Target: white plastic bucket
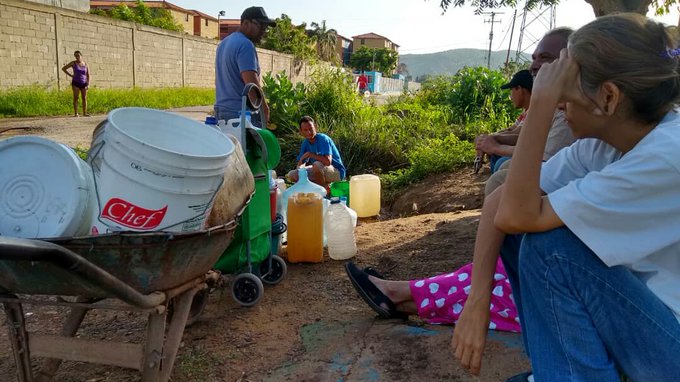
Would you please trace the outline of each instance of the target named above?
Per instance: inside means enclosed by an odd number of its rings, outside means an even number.
[[[96,134],[95,138],[99,143],[91,162],[100,164],[100,173],[95,176],[99,205],[97,219],[98,224],[93,225],[92,233],[102,233],[102,227],[107,231],[153,231],[188,232],[202,229],[211,208],[214,196],[222,183],[228,157],[234,150],[234,145],[230,139],[219,131],[202,123],[171,113],[146,108],[123,108],[110,111],[103,134]]]
[[[65,145],[43,138],[32,136],[18,136],[0,142],[0,235],[27,238],[45,238],[83,236],[88,234],[92,215],[96,208],[96,199],[94,183],[90,166],[77,156],[75,152]]]

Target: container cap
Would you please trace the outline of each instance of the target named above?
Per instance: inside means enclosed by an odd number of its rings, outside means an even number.
[[[341,202],[341,199],[338,197],[331,197],[330,199],[330,203],[332,204],[336,204]]]
[[[21,136],[0,141],[0,235],[27,238],[44,238],[82,235],[78,230],[81,226],[83,219],[87,219],[90,195],[94,190],[89,166],[83,161],[69,148],[59,143],[38,137]]]

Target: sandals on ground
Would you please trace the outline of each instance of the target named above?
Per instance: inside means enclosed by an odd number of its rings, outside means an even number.
[[[371,275],[375,277],[382,278],[380,274],[372,268],[369,267],[362,271],[352,262],[345,263],[345,269],[353,286],[361,298],[382,318],[388,319],[393,318],[407,319],[409,315],[404,312],[397,311],[394,303],[385,295],[370,281],[368,276]]]

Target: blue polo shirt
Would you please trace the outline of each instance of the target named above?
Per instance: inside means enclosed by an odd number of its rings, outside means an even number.
[[[345,179],[346,170],[342,162],[339,151],[331,138],[325,134],[321,133],[317,133],[314,139],[314,143],[310,143],[308,139],[305,139],[302,144],[300,152],[297,158],[298,162],[307,151],[318,155],[332,155],[331,165],[339,171],[341,179]],[[311,164],[314,161],[310,158],[307,164]]]
[[[242,94],[245,84],[241,77],[241,72],[248,71],[254,71],[260,74],[260,69],[256,50],[254,45],[242,32],[234,32],[219,43],[216,53],[215,70],[215,80],[216,96],[215,107],[224,111],[237,114],[241,109],[242,101]]]

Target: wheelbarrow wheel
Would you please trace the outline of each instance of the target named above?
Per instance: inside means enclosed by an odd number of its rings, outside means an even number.
[[[257,304],[264,294],[264,287],[262,282],[258,277],[251,273],[241,273],[234,278],[232,285],[232,296],[240,305],[248,307]]]
[[[265,259],[260,265],[260,274],[262,275],[261,279],[263,283],[271,285],[275,285],[282,281],[285,277],[287,273],[287,267],[285,261],[280,257],[276,255],[272,255],[271,260],[271,269],[269,269],[269,259]]]

